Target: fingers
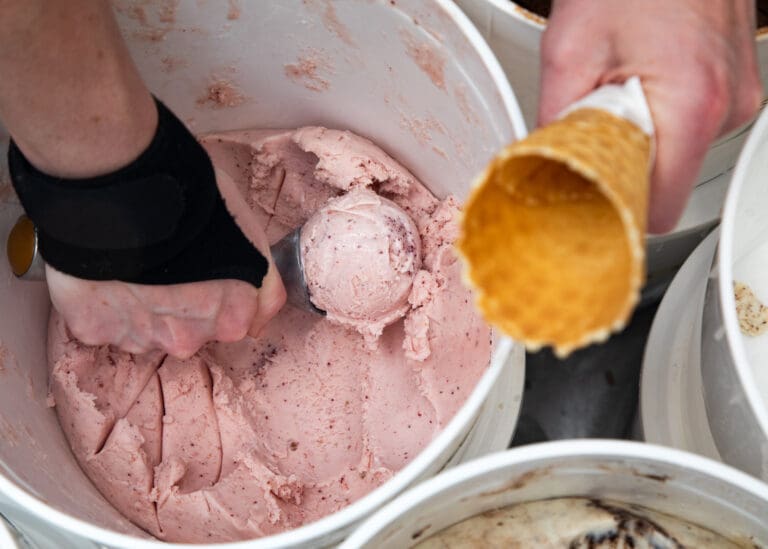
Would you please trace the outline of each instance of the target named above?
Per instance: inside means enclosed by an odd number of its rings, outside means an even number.
[[[258,310],[258,290],[251,285],[241,281],[226,281],[228,287],[225,299],[218,317],[215,335],[215,340],[223,342],[234,342],[243,339],[248,333],[252,321]]]
[[[657,105],[656,110],[664,114],[655,115],[656,131],[656,157],[651,176],[651,184],[649,202],[648,233],[663,233],[672,230],[681,216],[711,142],[718,133],[716,126],[702,116],[698,109],[685,106],[686,113],[669,114],[669,109]]]
[[[753,117],[757,109],[762,92],[759,85],[747,86],[740,90],[733,90],[729,78],[700,66],[700,70],[687,76],[689,87],[663,86],[659,83],[646,83],[646,90],[653,115],[656,132],[656,158],[651,177],[648,229],[650,233],[662,233],[672,230],[680,218],[699,173],[703,161],[713,141],[719,136],[741,125]]]
[[[183,319],[170,316],[157,318],[157,323],[164,325],[166,337],[161,340],[158,336],[158,331],[153,332],[155,348],[159,348],[175,358],[183,360],[189,358],[197,352],[201,347],[214,338],[212,334],[212,328],[215,324],[211,320]]]
[[[733,45],[732,50],[734,57],[728,65],[732,66],[731,84],[733,96],[732,106],[722,132],[726,133],[739,127],[751,120],[757,112],[765,95],[759,72],[757,50],[757,42],[754,36],[756,10],[752,2],[744,1],[748,9],[736,10],[735,16],[738,33],[737,37],[732,38]]]
[[[252,319],[258,309],[258,291],[251,285],[242,281],[224,280],[181,285],[163,288],[166,293],[175,291],[178,295],[167,306],[162,308],[163,314],[158,314],[161,309],[156,309],[156,327],[153,333],[156,345],[172,356],[181,359],[189,358],[207,343],[212,341],[231,342],[239,341],[247,335]]]
[[[112,344],[128,352],[139,353],[158,348],[179,359],[189,358],[209,341],[235,342],[250,334],[256,336],[265,325],[283,306],[286,296],[282,282],[271,260],[267,238],[258,221],[231,179],[225,173],[217,171],[217,180],[230,212],[251,242],[264,253],[270,263],[270,269],[259,290],[242,281],[222,280],[167,286],[148,286],[115,282],[88,282],[59,273],[48,279],[52,300],[75,336],[86,344],[93,345]]]
[[[285,290],[281,280],[275,269],[271,268],[262,285],[258,290],[248,283],[233,280],[209,282],[194,285],[198,291],[211,291],[220,302],[214,315],[194,316],[194,309],[187,312],[186,318],[171,314],[166,314],[158,317],[153,334],[155,344],[174,357],[182,359],[190,357],[209,341],[232,342],[241,341],[246,335],[257,336],[264,326],[282,307],[285,301]],[[210,304],[200,298],[197,309],[211,312]]]
[[[565,21],[561,23],[559,16],[568,17],[560,12],[556,3],[550,23],[542,38],[541,49],[541,75],[540,79],[541,89],[538,113],[538,125],[545,125],[555,120],[558,114],[575,101],[581,98],[599,86],[602,76],[607,68],[607,59],[608,51],[604,44],[587,42],[579,29]]]
[[[732,84],[731,95],[732,93],[731,106],[726,119],[721,130],[721,135],[732,131],[742,126],[752,120],[759,110],[766,93],[761,81],[757,63],[751,62],[744,65],[738,76]],[[755,49],[753,40],[743,49],[745,57],[749,58],[749,54]]]
[[[679,220],[709,148],[716,138],[743,125],[753,117],[763,96],[756,61],[754,33],[754,7],[748,2],[682,2],[670,4],[657,1],[614,3],[599,3],[588,0],[561,0],[555,3],[550,23],[542,39],[542,64],[539,124],[548,124],[565,108],[605,82],[622,81],[631,75],[639,75],[643,81],[656,128],[656,158],[651,177],[648,229],[653,233],[670,231]],[[651,26],[640,16],[655,10],[665,13],[665,20]]]
[[[136,337],[136,334],[129,334],[129,336],[116,343],[110,343],[125,352],[136,354],[142,354],[148,352],[154,348],[142,338]]]
[[[270,320],[277,314],[284,305],[286,300],[286,291],[281,279],[274,265],[271,265],[268,273],[258,293],[258,309],[252,320],[248,334],[253,337],[256,337],[267,323]]]
[[[245,331],[241,333],[242,328],[241,319],[223,315],[217,338],[220,341],[235,341],[241,339],[247,334],[253,337],[257,336],[264,326],[284,305],[286,297],[284,287],[271,258],[267,237],[261,225],[246,202],[233,179],[221,170],[216,170],[216,177],[219,188],[228,209],[235,219],[239,227],[254,245],[268,259],[270,266],[267,275],[263,280],[261,288],[257,290],[252,313]],[[249,287],[250,292],[255,288]]]
[[[166,315],[158,318],[158,326],[153,332],[156,345],[174,357],[182,359],[188,358],[198,351],[202,346],[211,341],[230,342],[241,341],[246,335],[257,336],[264,326],[282,307],[285,301],[285,289],[275,269],[271,269],[259,290],[248,283],[232,280],[203,283],[210,285],[217,284],[217,296],[221,301],[215,316],[182,318],[178,316]]]

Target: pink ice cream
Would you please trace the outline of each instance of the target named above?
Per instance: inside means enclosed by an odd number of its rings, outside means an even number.
[[[490,358],[490,330],[473,310],[470,293],[460,284],[460,268],[451,245],[456,236],[457,203],[451,198],[439,201],[403,167],[368,141],[350,133],[320,128],[304,128],[294,131],[242,131],[206,136],[203,140],[226,187],[240,189],[273,244],[320,209],[350,202],[339,211],[383,211],[409,228],[403,238],[398,230],[378,234],[361,222],[360,227],[373,249],[391,251],[380,276],[397,278],[396,288],[368,290],[376,304],[364,303],[375,317],[396,310],[405,316],[384,327],[374,349],[355,328],[286,306],[258,337],[232,344],[212,343],[188,360],[178,360],[157,352],[137,356],[107,347],[87,347],[74,339],[54,312],[49,332],[51,388],[62,428],[81,467],[109,502],[132,521],[160,539],[181,542],[219,542],[264,536],[294,528],[344,508],[386,481],[415,457],[453,417],[485,370]],[[335,289],[332,295],[345,305],[359,299]],[[407,250],[411,241],[420,252],[411,258]],[[333,229],[333,222],[318,231]]]
[[[309,219],[302,229],[300,248],[305,279],[314,305],[327,313],[327,319],[357,329],[371,345],[379,338],[385,326],[403,317],[411,309],[408,300],[414,278],[421,265],[421,242],[416,225],[408,215],[393,202],[366,188],[358,187],[339,197],[332,199]]]

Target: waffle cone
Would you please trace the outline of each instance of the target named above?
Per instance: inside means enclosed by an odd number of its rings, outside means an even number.
[[[467,279],[475,291],[478,307],[488,321],[532,350],[549,344],[561,358],[578,348],[607,339],[611,332],[623,329],[637,301],[645,276],[645,234],[648,202],[650,138],[632,122],[598,109],[582,108],[508,146],[490,164],[475,185],[464,211],[458,247],[465,261]]]

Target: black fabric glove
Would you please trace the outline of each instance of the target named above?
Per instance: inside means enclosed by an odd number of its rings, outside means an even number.
[[[260,287],[268,268],[267,260],[244,235],[229,213],[217,188],[213,166],[206,152],[184,125],[166,106],[157,100],[158,128],[151,144],[132,164],[107,175],[85,179],[67,179],[52,177],[33,167],[12,141],[8,151],[9,169],[14,187],[29,217],[37,227],[39,252],[48,264],[60,271],[82,279],[97,280],[116,280],[144,284],[173,284],[218,279],[239,279]]]

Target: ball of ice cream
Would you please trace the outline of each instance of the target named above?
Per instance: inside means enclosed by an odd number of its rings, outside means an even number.
[[[393,202],[367,189],[359,188],[331,200],[306,222],[302,230],[300,244],[304,272],[311,299],[315,306],[326,312],[329,319],[354,328],[364,335],[369,342],[375,342],[385,326],[404,316],[409,309],[408,298],[415,276],[421,265],[421,244],[417,227],[407,213]]]

